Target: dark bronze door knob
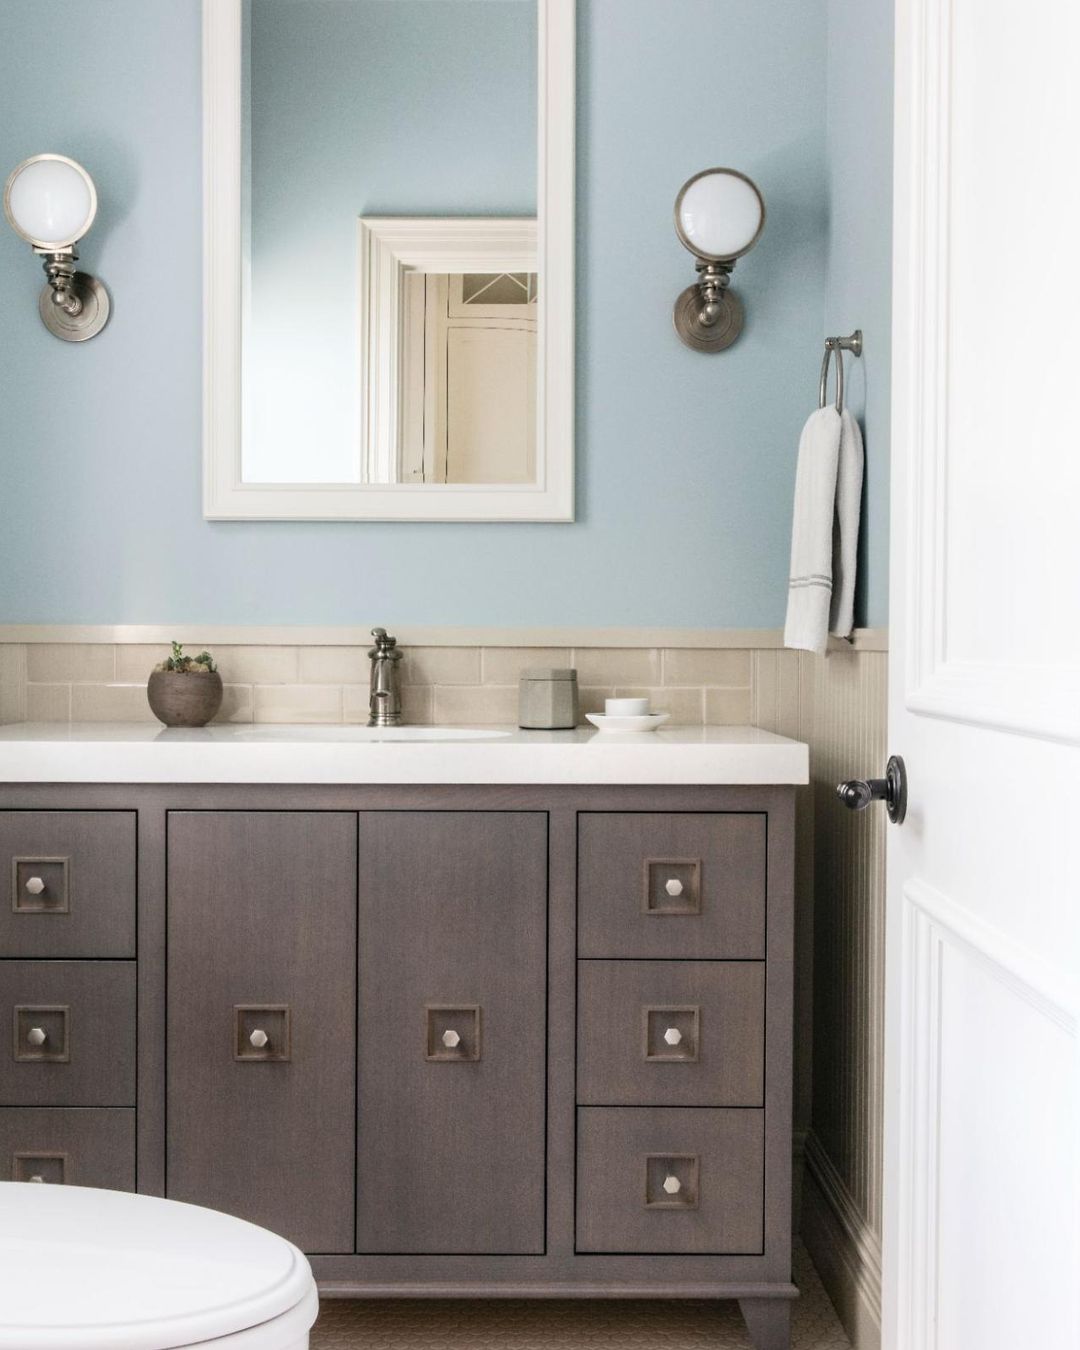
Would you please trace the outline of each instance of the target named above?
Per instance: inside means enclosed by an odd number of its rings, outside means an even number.
[[[888,761],[885,777],[841,782],[837,788],[837,796],[850,810],[862,811],[874,801],[881,800],[885,802],[890,822],[897,824],[902,823],[906,814],[907,794],[907,779],[903,758],[893,755]]]

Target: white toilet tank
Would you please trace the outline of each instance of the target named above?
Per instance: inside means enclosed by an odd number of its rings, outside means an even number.
[[[307,1258],[289,1242],[259,1227],[217,1212],[158,1198],[79,1187],[0,1182],[0,1350],[190,1350],[213,1341],[213,1350],[306,1350],[319,1305],[315,1283]]]

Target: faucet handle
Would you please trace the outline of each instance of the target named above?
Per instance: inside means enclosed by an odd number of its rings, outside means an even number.
[[[381,651],[391,649],[396,646],[396,638],[387,634],[386,628],[376,627],[371,630],[371,634],[375,640],[375,651]]]

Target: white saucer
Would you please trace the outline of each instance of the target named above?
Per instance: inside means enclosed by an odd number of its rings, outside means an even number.
[[[653,731],[670,718],[670,713],[658,713],[630,716],[592,714],[586,713],[586,719],[602,732],[648,732]]]

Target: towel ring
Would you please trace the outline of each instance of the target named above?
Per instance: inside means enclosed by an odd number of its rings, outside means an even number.
[[[833,353],[836,353],[836,396],[835,405],[837,413],[842,413],[844,406],[844,368],[842,352],[849,351],[857,357],[861,356],[863,343],[862,330],[858,329],[848,337],[829,337],[825,339],[824,351],[819,384],[819,409],[826,407],[827,395],[827,386],[830,363]]]

